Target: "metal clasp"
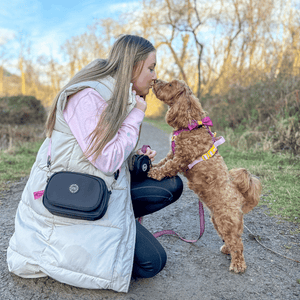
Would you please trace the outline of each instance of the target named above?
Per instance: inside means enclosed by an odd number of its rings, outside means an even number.
[[[47,168],[48,170],[46,175],[47,177],[47,182],[48,182],[51,176],[51,157],[49,154],[47,157]]]
[[[50,171],[51,161],[51,157],[49,154],[47,157],[47,167]]]

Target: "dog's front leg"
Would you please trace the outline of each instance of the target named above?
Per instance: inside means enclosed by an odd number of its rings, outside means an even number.
[[[168,160],[172,160],[174,156],[173,152],[174,151],[170,150],[166,157],[161,160],[158,164],[153,164],[154,169],[155,168],[163,166]]]
[[[160,167],[153,167],[148,173],[148,177],[150,177],[157,180],[160,180],[166,177],[172,177],[183,171],[186,165],[179,157],[174,156],[174,158],[165,162],[165,164]]]

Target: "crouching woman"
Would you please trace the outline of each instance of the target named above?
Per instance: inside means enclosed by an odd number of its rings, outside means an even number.
[[[18,207],[15,220],[15,231],[10,241],[7,253],[7,259],[9,270],[19,276],[26,278],[35,278],[49,276],[61,282],[82,288],[101,289],[110,289],[121,292],[127,292],[132,277],[153,277],[163,269],[166,263],[166,252],[150,232],[134,219],[156,211],[176,201],[182,193],[182,181],[177,177],[156,181],[149,178],[141,182],[131,181],[128,163],[135,149],[147,105],[144,99],[155,79],[156,51],[152,44],[144,38],[130,35],[123,35],[116,40],[107,59],[97,59],[77,73],[55,98],[46,123],[47,136],[38,153]],[[94,221],[75,219],[53,215],[44,207],[42,194],[49,176],[58,171],[67,171],[85,173],[102,178],[111,192],[107,212],[101,219]],[[153,161],[157,151],[147,148],[146,154]],[[50,172],[47,166],[47,152],[51,151],[51,163]]]

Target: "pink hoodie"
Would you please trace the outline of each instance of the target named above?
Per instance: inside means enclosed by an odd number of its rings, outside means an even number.
[[[83,152],[85,152],[89,144],[88,141],[88,136],[96,127],[101,114],[103,112],[107,105],[106,101],[100,96],[98,92],[91,88],[86,88],[70,97],[68,101],[67,106],[63,113],[64,118],[78,142]],[[93,165],[104,173],[112,173],[121,167],[122,163],[124,162],[135,147],[138,137],[140,126],[145,115],[143,111],[134,107],[125,120],[115,136],[111,141],[107,143],[102,152]],[[93,156],[87,158],[92,162]]]

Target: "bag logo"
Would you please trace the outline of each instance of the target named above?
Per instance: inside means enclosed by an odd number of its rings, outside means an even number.
[[[79,190],[79,186],[76,184],[72,184],[71,186],[70,184],[69,191],[74,194],[75,193]]]
[[[143,172],[146,172],[148,167],[147,164],[143,164],[142,167]]]

